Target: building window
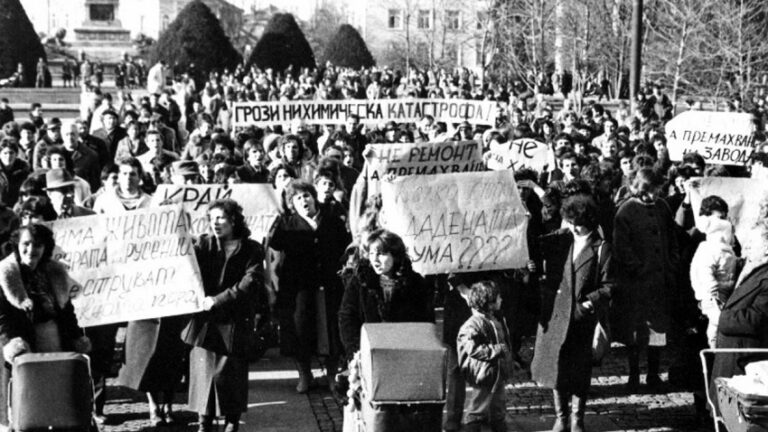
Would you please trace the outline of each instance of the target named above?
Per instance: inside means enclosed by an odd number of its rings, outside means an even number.
[[[460,27],[460,11],[454,10],[446,10],[446,28],[449,30],[458,30]]]
[[[115,18],[114,13],[114,4],[91,4],[89,7],[89,15],[91,21],[114,21]]]
[[[389,9],[388,14],[388,29],[402,29],[402,13],[400,9]]]
[[[170,20],[168,15],[164,15],[163,14],[161,27],[163,31],[164,30],[168,27]]]
[[[418,13],[417,27],[420,29],[428,29],[432,28],[432,14],[431,10],[419,10]]]

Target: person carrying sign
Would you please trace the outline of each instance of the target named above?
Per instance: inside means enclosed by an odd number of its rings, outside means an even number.
[[[264,250],[261,244],[250,238],[250,231],[245,222],[242,208],[235,200],[221,199],[210,203],[207,210],[210,226],[210,232],[201,236],[195,248],[206,297],[202,300],[203,311],[194,315],[182,334],[183,341],[191,346],[190,363],[189,408],[199,414],[199,432],[212,432],[214,419],[218,416],[225,416],[225,432],[234,432],[238,431],[241,414],[247,410],[248,386],[248,362],[247,355],[250,338],[260,306],[266,303],[264,292]]]

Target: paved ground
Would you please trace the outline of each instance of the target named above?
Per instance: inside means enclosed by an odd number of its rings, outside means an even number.
[[[689,392],[678,392],[666,383],[667,375],[662,375],[666,385],[655,393],[627,394],[623,387],[628,377],[621,349],[615,349],[602,366],[594,369],[591,398],[588,404],[587,427],[594,432],[635,430],[640,431],[711,431],[714,427],[706,418],[697,418],[693,406],[693,395]],[[342,411],[328,390],[318,386],[307,395],[296,395],[294,388],[297,376],[290,361],[280,358],[273,349],[260,361],[253,364],[249,375],[250,385],[249,411],[243,419],[242,431],[297,432],[334,432],[342,430]],[[510,431],[548,431],[553,421],[551,391],[541,388],[520,373],[507,387],[508,401],[508,423]],[[145,398],[126,389],[112,388],[114,397],[108,404],[106,411],[118,424],[105,427],[105,432],[121,432],[150,430]],[[196,431],[196,416],[179,405],[181,425],[164,428],[169,431]],[[314,372],[318,378],[321,372],[317,368]]]

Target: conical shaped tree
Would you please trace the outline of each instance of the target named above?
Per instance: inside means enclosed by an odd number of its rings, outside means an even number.
[[[182,9],[175,19],[161,35],[150,56],[150,60],[153,64],[161,60],[178,71],[190,71],[199,89],[205,81],[208,73],[214,71],[220,71],[225,68],[234,69],[241,60],[240,55],[224,32],[217,18],[201,0],[195,0]],[[194,68],[189,67],[194,64]]]
[[[23,67],[23,86],[33,86],[35,81],[36,65],[39,58],[46,58],[45,51],[36,32],[19,0],[0,0],[0,78],[7,78],[16,72],[19,62]]]
[[[324,51],[326,55],[322,62],[324,64],[329,61],[336,66],[349,67],[356,69],[371,67],[375,65],[375,61],[366,44],[357,30],[352,26],[348,24],[344,24],[340,26]]]
[[[278,13],[272,17],[254,49],[248,62],[249,66],[253,64],[262,69],[271,68],[277,71],[284,71],[290,66],[294,74],[304,67],[312,68],[316,66],[314,54],[302,31],[291,14]]]

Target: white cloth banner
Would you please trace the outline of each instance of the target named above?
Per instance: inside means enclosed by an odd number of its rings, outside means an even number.
[[[396,122],[416,122],[426,115],[430,115],[437,121],[456,123],[467,121],[476,125],[494,125],[497,112],[497,103],[492,101],[481,101],[457,99],[389,99],[369,100],[352,99],[348,100],[309,100],[266,102],[239,102],[234,104],[233,126],[238,127],[256,126],[261,127],[289,123],[295,120],[313,124],[343,124],[348,115],[355,114],[359,116],[362,123],[380,123],[392,120]]]

